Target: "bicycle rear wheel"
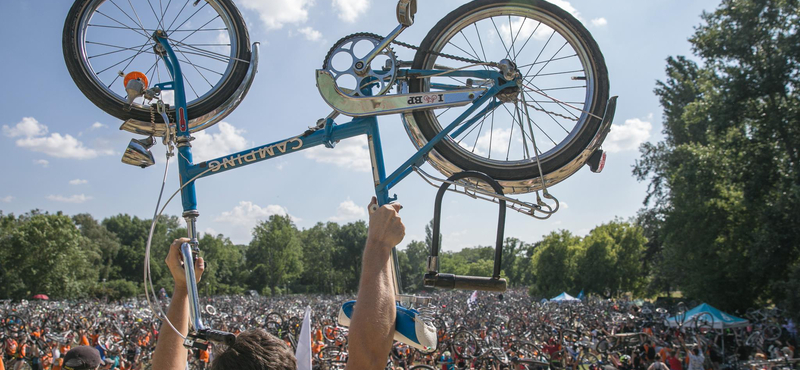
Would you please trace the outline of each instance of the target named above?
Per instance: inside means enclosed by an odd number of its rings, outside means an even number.
[[[446,16],[425,37],[412,64],[413,69],[432,69],[457,68],[478,69],[489,68],[447,58],[443,53],[481,62],[499,62],[503,59],[512,60],[523,77],[522,87],[498,95],[502,105],[481,116],[473,115],[477,120],[473,126],[456,137],[448,137],[439,143],[430,157],[434,167],[446,174],[467,170],[482,172],[501,182],[507,193],[536,191],[534,180],[570,165],[587,147],[598,131],[609,95],[608,77],[604,59],[596,43],[582,24],[566,11],[542,0],[476,0],[463,5]],[[416,147],[424,145],[468,107],[413,112],[403,115],[409,134]],[[491,82],[444,75],[438,77],[411,79],[409,86],[410,92],[440,91],[443,85],[490,87]],[[581,162],[569,167],[569,173],[547,181],[556,183],[580,168]]]
[[[70,9],[64,27],[62,38],[63,55],[70,75],[83,94],[99,108],[119,119],[151,120],[149,103],[141,97],[134,100],[129,111],[124,109],[128,101],[122,76],[134,71],[143,73],[151,86],[157,83],[173,81],[160,55],[164,52],[156,45],[153,35],[156,30],[164,30],[181,65],[186,88],[187,107],[191,118],[201,116],[221,106],[235,91],[245,77],[251,54],[248,32],[242,16],[230,0],[207,0],[196,3],[192,0],[169,1],[141,0],[124,2],[100,0],[77,0]],[[175,105],[173,91],[163,91],[162,97],[166,104]],[[155,116],[156,122],[164,122],[159,114]],[[174,118],[174,106],[169,113]]]

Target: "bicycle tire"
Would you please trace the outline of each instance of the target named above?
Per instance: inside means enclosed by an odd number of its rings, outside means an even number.
[[[459,358],[472,359],[479,352],[478,343],[474,335],[466,330],[462,330],[454,334],[450,344],[452,352],[458,355]]]
[[[602,54],[593,38],[583,25],[567,12],[556,6],[541,0],[476,0],[463,5],[450,13],[435,25],[424,39],[412,62],[412,69],[432,69],[441,59],[434,53],[445,52],[466,55],[470,54],[447,46],[456,36],[474,25],[482,50],[483,44],[477,24],[489,18],[498,30],[494,17],[508,17],[508,34],[512,37],[514,30],[511,17],[523,18],[516,35],[523,29],[527,19],[532,19],[550,29],[574,49],[587,81],[585,95],[579,117],[565,108],[561,103],[554,101],[536,104],[554,103],[576,117],[573,129],[567,130],[552,113],[543,108],[548,116],[564,129],[566,136],[558,142],[538,125],[540,131],[554,143],[552,149],[537,148],[522,148],[518,159],[510,160],[507,152],[505,160],[492,158],[491,145],[494,140],[495,118],[493,113],[488,155],[475,154],[479,140],[486,138],[480,136],[483,124],[474,139],[475,143],[471,151],[458,143],[468,137],[472,140],[471,133],[459,138],[459,142],[449,136],[437,144],[431,156],[437,169],[446,174],[466,170],[482,172],[499,181],[506,187],[505,193],[522,193],[536,190],[534,180],[560,170],[577,158],[587,147],[598,132],[609,95],[608,73]],[[439,124],[438,116],[431,110],[422,110],[403,115],[407,130],[416,146],[424,145],[438,134],[446,124]],[[409,86],[410,93],[431,91],[430,79],[411,79]],[[525,145],[526,135],[532,142],[537,137],[527,119],[530,132],[529,136],[524,133],[526,127],[521,127],[520,141]],[[510,153],[517,118],[509,111],[513,119],[506,125],[511,127],[508,145]],[[523,104],[528,105],[525,96],[530,94],[522,92]],[[537,33],[538,27],[528,36],[528,41]],[[570,173],[560,178],[564,178],[581,167],[577,165]],[[540,69],[534,77],[546,75]],[[542,149],[537,161],[535,154],[537,149]],[[511,38],[511,50],[517,39]],[[450,116],[461,114],[466,107]],[[537,88],[540,94],[548,89]],[[548,47],[546,42],[539,55]],[[484,61],[500,62],[489,58]],[[571,89],[573,86],[554,89]],[[560,48],[551,59],[560,53]],[[537,63],[538,57],[529,67]],[[473,47],[474,55],[479,53]]]
[[[509,319],[507,325],[508,330],[515,335],[522,335],[526,331],[527,327],[525,323],[521,318],[517,317],[512,317],[514,318]]]
[[[417,365],[410,367],[409,370],[435,370],[435,368],[429,365]]]
[[[96,73],[89,59],[110,54],[130,52],[136,49],[105,43],[98,44],[113,48],[112,52],[91,56],[87,54],[86,36],[89,27],[101,27],[103,31],[126,28],[116,24],[125,24],[118,20],[113,21],[104,20],[110,24],[100,25],[89,23],[96,14],[102,14],[104,19],[115,20],[104,12],[95,13],[105,0],[76,0],[67,15],[62,35],[62,49],[67,68],[71,77],[81,92],[96,106],[107,113],[122,120],[133,119],[149,122],[151,118],[150,107],[135,102],[129,111],[124,109],[127,102],[121,81],[118,85],[115,78],[107,88],[106,84],[110,76],[103,82],[98,75],[109,71],[101,71]],[[223,54],[212,51],[199,51],[197,46],[188,46],[180,41],[185,51],[176,50],[189,64],[182,62],[184,75],[195,70],[212,88],[202,94],[194,91],[196,98],[192,100],[188,96],[190,89],[195,90],[193,86],[187,86],[187,102],[188,118],[198,117],[206,114],[221,106],[235,91],[243,81],[249,66],[251,51],[249,36],[243,17],[231,0],[209,0],[203,2],[203,7],[207,4],[211,4],[212,10],[216,10],[229,33],[236,37],[229,37],[229,55],[226,62]],[[210,69],[189,58],[192,53],[212,59],[203,63],[210,63],[215,60],[221,63],[227,63],[223,73],[211,71],[221,75],[216,84],[212,84],[200,69]],[[133,36],[132,32],[148,36],[153,34],[143,25],[158,21],[154,28],[163,28],[153,10],[152,22],[142,22],[137,13],[141,31],[127,25],[126,37]],[[143,53],[151,53],[157,58],[155,51],[149,51],[156,44],[150,36],[148,40],[137,52],[137,56]],[[187,22],[183,22],[174,30],[169,29],[172,25],[167,26],[168,31],[192,31],[179,29]],[[150,9],[142,5],[142,16],[150,14]],[[174,119],[174,107],[169,107],[168,115]],[[159,114],[155,116],[155,122],[164,122]],[[162,61],[156,61],[153,71],[157,70]],[[165,82],[171,79],[165,69],[166,80],[160,82]],[[201,45],[225,45],[223,44],[197,44]],[[129,62],[133,62],[138,58],[134,56]],[[175,17],[181,17],[183,9]],[[162,13],[163,23],[167,21]],[[110,67],[113,74],[115,65]],[[177,45],[172,39],[173,48]]]
[[[323,361],[338,361],[337,358],[341,355],[342,351],[340,347],[334,346],[324,346],[317,355],[318,358]]]
[[[764,339],[768,341],[772,341],[776,340],[780,338],[782,334],[782,329],[779,325],[775,324],[769,324],[764,327],[763,331]]]
[[[714,330],[714,325],[715,321],[714,316],[707,312],[702,312],[693,318],[694,320],[694,327],[695,333],[704,334]]]
[[[284,320],[283,321],[283,316],[279,313],[275,312],[271,312],[265,317],[265,322],[271,322],[269,321],[275,322],[279,325],[282,325]]]

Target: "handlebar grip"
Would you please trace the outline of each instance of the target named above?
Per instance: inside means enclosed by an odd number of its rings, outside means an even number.
[[[223,343],[228,346],[232,346],[236,340],[236,335],[232,333],[216,330],[210,329],[206,329],[202,331],[206,339],[210,341],[219,343]]]
[[[507,283],[505,279],[499,278],[469,276],[465,276],[441,273],[426,273],[424,277],[424,286],[447,289],[470,290],[491,291],[504,292],[507,287]]]

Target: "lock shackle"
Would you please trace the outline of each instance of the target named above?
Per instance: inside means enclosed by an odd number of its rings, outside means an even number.
[[[468,178],[473,178],[478,179],[490,185],[498,195],[503,195],[502,186],[496,181],[487,175],[483,173],[475,171],[464,171],[454,174],[449,177],[447,182],[443,183],[436,195],[434,211],[432,243],[430,250],[428,273],[438,274],[439,268],[438,260],[440,241],[440,229],[442,201],[444,194],[450,186],[452,182]],[[502,258],[502,250],[504,238],[504,231],[506,212],[506,201],[501,198],[499,200],[499,212],[495,250],[494,263],[492,279],[499,279],[500,277]]]

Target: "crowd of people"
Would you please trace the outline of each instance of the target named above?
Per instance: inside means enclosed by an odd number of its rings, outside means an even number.
[[[735,329],[718,330],[695,323],[689,318],[679,329],[665,324],[665,319],[675,313],[676,307],[656,307],[648,303],[638,305],[630,301],[591,299],[578,303],[539,302],[522,291],[509,291],[501,295],[481,293],[471,297],[470,292],[433,292],[433,304],[423,309],[423,317],[437,327],[440,345],[433,353],[424,353],[399,343],[394,346],[387,366],[403,369],[424,365],[439,369],[496,368],[545,368],[647,370],[699,370],[733,368],[795,368],[796,330],[790,320],[774,317],[781,328],[777,338],[764,338],[767,322],[755,322],[756,318],[747,326]],[[143,298],[111,303],[96,301],[58,302],[41,301],[3,302],[0,306],[2,320],[0,369],[15,370],[26,369],[63,370],[63,356],[72,348],[83,345],[96,348],[103,359],[102,369],[144,370],[149,368],[161,324]],[[340,304],[355,297],[348,296],[289,295],[277,297],[239,296],[204,298],[201,304],[207,323],[214,328],[237,333],[253,328],[263,328],[294,348],[306,307],[311,310],[312,345],[315,366],[322,368],[342,367],[347,359],[347,329],[336,325]],[[216,354],[213,348],[208,351],[192,351],[190,357],[193,368],[204,369]],[[527,357],[538,361],[514,364],[514,360]],[[166,298],[157,304],[166,306]]]

